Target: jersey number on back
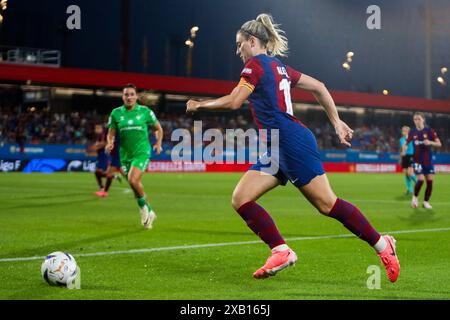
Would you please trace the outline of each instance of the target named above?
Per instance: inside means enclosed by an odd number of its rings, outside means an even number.
[[[294,116],[292,101],[291,96],[291,82],[287,79],[283,79],[280,83],[280,91],[282,91],[284,92],[286,108],[287,108],[287,111],[286,111],[289,115]]]

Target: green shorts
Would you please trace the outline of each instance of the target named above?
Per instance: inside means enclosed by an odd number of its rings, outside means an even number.
[[[128,175],[132,167],[133,167],[137,168],[143,172],[146,172],[148,168],[150,161],[146,156],[143,157],[136,158],[129,162],[122,162],[122,167],[121,165],[122,172],[125,177],[128,177]]]

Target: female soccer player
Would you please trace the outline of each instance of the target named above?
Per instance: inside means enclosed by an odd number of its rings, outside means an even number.
[[[149,203],[142,184],[141,180],[149,164],[151,155],[148,126],[151,126],[155,131],[157,142],[153,149],[159,155],[162,151],[163,130],[153,111],[148,108],[137,103],[137,89],[134,85],[130,84],[123,89],[123,97],[124,105],[112,111],[109,122],[109,130],[107,139],[108,143],[105,150],[110,153],[113,149],[116,132],[118,132],[120,141],[120,156],[122,168],[122,172],[127,179],[131,187],[135,194],[141,215],[141,221],[145,229],[151,229],[156,216]]]
[[[255,272],[253,276],[258,279],[266,278],[294,264],[298,260],[295,252],[289,248],[268,212],[256,203],[259,198],[272,189],[291,181],[320,212],[343,223],[345,227],[372,246],[379,255],[386,269],[390,281],[395,282],[398,278],[400,267],[395,250],[395,239],[390,236],[381,236],[370,224],[360,211],[353,205],[337,197],[332,190],[322,165],[316,140],[312,132],[294,117],[290,92],[292,87],[297,87],[311,92],[325,109],[331,122],[334,126],[342,144],[349,146],[353,131],[340,119],[334,102],[324,84],[283,64],[275,56],[285,56],[288,50],[287,39],[269,15],[263,13],[255,20],[245,23],[237,33],[237,55],[241,57],[245,65],[240,82],[230,95],[214,100],[200,102],[191,100],[187,104],[187,112],[192,113],[203,110],[235,110],[241,107],[244,102],[249,98],[255,122],[262,129],[279,129],[279,171],[274,175],[264,173],[266,167],[261,158],[244,176],[235,189],[232,199],[232,206],[246,222],[252,231],[260,237],[272,250],[272,254],[264,266]],[[266,138],[268,145],[272,139],[269,133]]]
[[[425,126],[425,116],[421,113],[416,113],[413,119],[416,127],[410,131],[406,144],[413,142],[414,148],[414,170],[418,180],[415,187],[411,205],[414,208],[418,208],[419,204],[418,197],[426,176],[426,182],[427,186],[423,205],[425,209],[433,209],[429,202],[432,194],[434,175],[435,174],[433,160],[432,147],[440,148],[442,146],[441,142],[436,133],[435,130]],[[402,155],[405,155],[407,150],[407,144],[402,149]]]
[[[400,163],[402,167],[405,177],[407,189],[406,195],[410,195],[414,194],[413,193],[412,182],[417,183],[416,177],[414,174],[413,165],[414,147],[412,143],[406,144],[409,135],[410,129],[407,125],[402,128],[402,138],[400,138],[400,153],[402,153],[403,147],[407,144],[406,154],[400,157]]]
[[[106,135],[103,126],[99,124],[95,126],[96,143],[92,146],[88,148],[88,154],[95,152],[97,157],[96,161],[96,165],[95,176],[99,187],[99,191],[94,194],[96,194],[103,191],[105,187],[103,183],[102,179],[106,177],[106,173],[108,165],[108,158],[105,152],[106,140]],[[111,181],[112,183],[112,178]]]
[[[95,150],[97,153],[96,169],[95,174],[100,190],[94,194],[98,197],[103,198],[108,197],[108,193],[114,178],[121,182],[120,175],[115,175],[115,172],[120,170],[120,161],[117,149],[117,142],[116,144],[111,152],[111,155],[107,154],[105,148],[107,144],[107,135],[104,131],[103,125],[99,124],[95,126],[96,144],[89,149],[91,150]],[[106,177],[106,182],[104,185],[102,179]]]

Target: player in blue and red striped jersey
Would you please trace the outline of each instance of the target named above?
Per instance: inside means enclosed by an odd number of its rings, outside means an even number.
[[[416,128],[412,129],[409,134],[406,145],[402,148],[402,155],[406,155],[407,144],[413,141],[414,149],[414,170],[418,180],[416,184],[411,204],[413,208],[418,208],[419,204],[418,197],[422,186],[426,177],[426,182],[427,186],[423,206],[427,209],[433,209],[429,202],[432,194],[434,176],[435,172],[433,162],[433,158],[432,147],[440,148],[442,146],[441,142],[436,133],[435,130],[425,126],[425,116],[421,113],[416,113],[414,116],[414,121]]]
[[[96,143],[91,149],[96,151],[97,153],[96,169],[95,174],[100,191],[95,192],[95,196],[103,198],[108,197],[108,193],[112,183],[115,178],[121,182],[121,178],[120,175],[115,176],[115,172],[120,170],[120,159],[118,153],[119,152],[113,153],[110,155],[105,152],[105,148],[107,144],[107,135],[102,125],[95,125]],[[103,184],[103,178],[107,178],[105,184]]]
[[[237,53],[242,59],[245,65],[239,84],[230,95],[214,100],[200,102],[191,100],[187,104],[187,112],[192,113],[203,110],[238,110],[246,100],[250,102],[255,121],[261,129],[278,130],[279,145],[278,170],[275,174],[268,174],[266,170],[267,164],[263,156],[243,177],[233,193],[232,204],[234,208],[246,222],[250,229],[262,239],[272,250],[272,254],[264,266],[256,271],[253,276],[258,279],[266,278],[294,264],[297,260],[296,254],[286,243],[269,213],[255,202],[262,196],[271,190],[290,181],[322,214],[340,221],[349,230],[373,247],[380,257],[386,269],[390,281],[395,282],[399,274],[400,266],[395,250],[395,239],[390,236],[381,236],[354,205],[338,198],[333,192],[323,168],[316,140],[312,132],[294,117],[291,95],[291,88],[296,87],[311,92],[324,108],[342,144],[349,146],[354,132],[340,119],[334,101],[324,84],[283,64],[276,56],[284,56],[288,49],[287,40],[270,15],[262,14],[255,20],[245,23],[237,33]],[[267,143],[271,143],[271,138],[268,134]]]

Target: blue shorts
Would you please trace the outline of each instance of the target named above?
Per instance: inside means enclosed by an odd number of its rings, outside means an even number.
[[[100,152],[97,157],[96,165],[96,169],[99,170],[106,171],[109,165],[109,160],[108,155],[104,152]]]
[[[258,160],[259,161],[248,170],[259,171],[271,174],[279,180],[281,185],[285,186],[289,180],[297,189],[306,186],[315,178],[325,174],[321,158],[316,139],[313,134],[308,128],[295,124],[295,127],[291,127],[290,130],[280,130],[279,156],[275,155],[270,150]]]
[[[120,157],[118,153],[114,155],[110,155],[110,165],[113,167],[120,169],[121,167]]]
[[[413,165],[414,171],[416,175],[420,175],[422,174],[424,175],[435,174],[434,164],[431,164],[427,166],[419,163],[414,163]]]

